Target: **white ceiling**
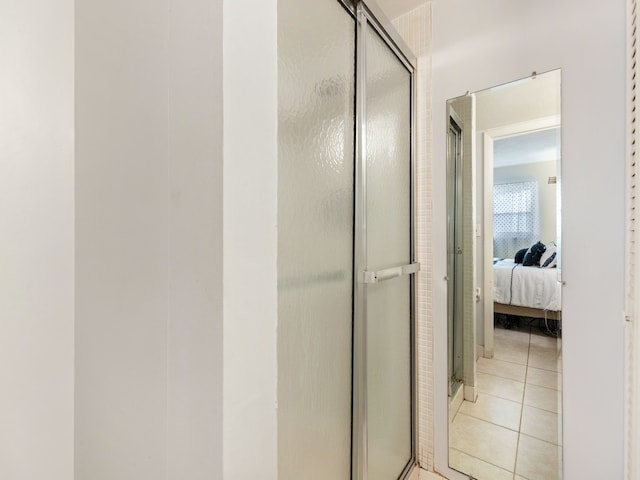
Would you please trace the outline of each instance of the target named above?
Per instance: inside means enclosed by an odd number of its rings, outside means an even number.
[[[516,88],[507,88],[503,92],[501,88],[491,89],[477,96],[479,106],[484,103],[486,107],[480,107],[479,111],[483,112],[478,119],[478,127],[488,128],[515,122],[514,111],[528,119],[546,115],[559,114],[559,71],[537,77],[536,82],[524,82]],[[499,139],[494,144],[494,167],[506,166],[554,160],[559,160],[560,128],[527,133]],[[374,0],[390,20],[394,19],[424,4],[428,0]]]
[[[560,69],[539,74],[534,78],[530,77],[495,87],[475,93],[477,113],[476,127],[478,131],[524,122],[543,117],[559,116],[561,112],[561,99],[560,92],[561,76]]]
[[[381,8],[389,19],[392,20],[412,10],[425,3],[427,3],[426,0],[375,0],[376,2]]]
[[[559,119],[561,112],[560,86],[561,82],[560,70],[555,70],[495,87],[475,93],[476,103],[476,127],[478,131],[520,124],[524,125],[536,119],[553,118]],[[560,127],[542,130],[525,132],[496,140],[494,144],[494,167],[505,166],[556,160],[560,159]]]
[[[494,143],[494,167],[499,167],[516,165],[548,161],[557,161],[560,157],[560,128],[553,128],[497,139]]]

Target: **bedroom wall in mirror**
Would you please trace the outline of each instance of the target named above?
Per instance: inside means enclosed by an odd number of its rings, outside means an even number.
[[[561,113],[560,109],[561,71],[555,70],[452,99],[448,103],[448,234],[449,461],[450,467],[479,480],[522,479],[558,480],[562,478],[562,397],[561,218]]]

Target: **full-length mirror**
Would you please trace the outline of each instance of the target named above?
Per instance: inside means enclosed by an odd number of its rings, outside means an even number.
[[[523,479],[534,480],[559,480],[562,476],[562,421],[561,208],[560,144],[561,133],[560,70],[555,70],[452,99],[447,103],[447,178],[448,258],[447,269],[448,305],[448,348],[449,466],[477,480]]]

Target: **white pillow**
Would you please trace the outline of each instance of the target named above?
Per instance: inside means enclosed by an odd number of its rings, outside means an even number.
[[[557,260],[557,248],[553,242],[546,246],[546,249],[540,259],[540,268],[551,268],[556,266]]]

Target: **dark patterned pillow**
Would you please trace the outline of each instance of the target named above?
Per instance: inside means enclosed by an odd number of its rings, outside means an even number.
[[[523,263],[524,257],[528,250],[527,248],[524,248],[515,253],[514,261],[516,264],[520,264]]]
[[[546,246],[539,241],[531,246],[527,251],[524,257],[523,262],[523,266],[532,266],[539,265],[540,259],[542,255],[546,250]]]
[[[557,261],[556,254],[555,250],[542,264],[541,267],[546,268],[551,268],[556,267]]]
[[[555,266],[555,262],[551,264],[555,259],[555,255],[557,250],[555,243],[551,242],[546,245],[546,249],[539,262],[542,268],[549,268]]]

